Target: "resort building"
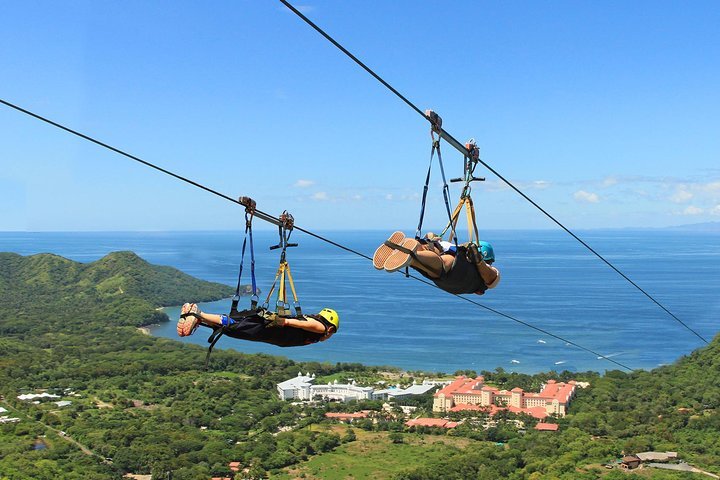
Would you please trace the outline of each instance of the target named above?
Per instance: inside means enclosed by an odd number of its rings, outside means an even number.
[[[346,402],[353,400],[371,399],[373,390],[371,387],[363,387],[357,386],[354,381],[350,384],[331,383],[320,385],[313,385],[315,378],[314,374],[309,374],[303,375],[300,371],[297,377],[288,380],[277,384],[278,395],[281,400],[295,400],[293,399],[308,401],[318,397]]]
[[[293,378],[277,384],[277,389],[280,400],[291,400],[295,399],[302,400],[312,400],[312,395],[310,389],[315,378],[314,373],[312,376],[308,373],[302,376],[302,372],[299,372],[297,376]]]
[[[49,399],[60,398],[60,396],[52,394],[46,393],[43,393],[39,394],[26,394],[18,395],[17,398],[18,399],[22,401],[40,399]]]
[[[515,413],[526,413],[540,419],[553,415],[565,416],[569,404],[575,393],[576,387],[576,381],[566,383],[549,380],[539,393],[524,392],[521,388],[515,388],[509,391],[499,389],[485,385],[483,377],[469,378],[462,376],[434,394],[433,411],[440,412],[471,410],[480,410],[487,411],[492,414],[501,409],[505,409]]]
[[[398,387],[375,391],[372,387],[359,386],[353,381],[349,384],[343,384],[336,382],[319,385],[314,385],[316,375],[308,373],[303,375],[300,371],[296,377],[277,384],[278,397],[282,400],[292,400],[309,401],[318,397],[346,402],[353,400],[386,400],[411,395],[425,394],[437,386],[432,382],[424,382],[420,385],[412,385],[405,389]]]
[[[425,381],[421,384],[415,384],[405,389],[399,387],[395,387],[374,391],[371,397],[376,400],[386,400],[394,398],[400,398],[412,395],[419,395],[427,393],[437,386],[434,382],[427,382]]]
[[[312,398],[318,396],[330,400],[335,400],[345,402],[353,400],[367,400],[372,398],[373,387],[362,387],[357,385],[354,381],[350,384],[340,384],[336,382],[322,385],[315,385],[311,387]]]

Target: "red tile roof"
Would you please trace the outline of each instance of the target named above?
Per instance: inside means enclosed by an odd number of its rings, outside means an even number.
[[[405,423],[406,426],[418,426],[435,427],[454,428],[459,424],[456,422],[451,422],[445,419],[429,418],[418,418],[410,420]]]
[[[511,412],[516,413],[525,413],[530,415],[538,419],[543,419],[547,417],[548,413],[544,407],[540,407],[520,408],[511,406],[506,408]]]
[[[484,377],[479,376],[474,379],[460,376],[450,384],[444,387],[434,394],[438,397],[440,394],[451,395],[455,393],[468,393],[473,391],[473,386],[482,385],[484,381]]]
[[[326,418],[331,418],[335,419],[344,420],[362,418],[367,418],[370,412],[367,410],[363,410],[363,411],[351,413],[329,412],[325,413]]]
[[[556,431],[560,428],[558,424],[544,423],[539,423],[534,427],[536,430],[543,431]]]

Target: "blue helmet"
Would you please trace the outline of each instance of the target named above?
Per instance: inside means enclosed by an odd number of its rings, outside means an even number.
[[[484,261],[488,263],[491,263],[495,261],[495,257],[493,248],[491,244],[487,242],[483,241],[479,241],[478,246],[481,253]]]

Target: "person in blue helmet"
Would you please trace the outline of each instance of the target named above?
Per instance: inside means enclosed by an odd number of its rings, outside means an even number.
[[[395,231],[388,240],[378,247],[373,257],[373,263],[376,269],[393,272],[406,267],[411,267],[430,280],[441,289],[454,294],[483,294],[489,289],[495,288],[500,280],[500,272],[493,264],[495,260],[494,250],[488,242],[469,243],[457,245],[455,243],[444,241],[430,232],[422,239],[408,238],[401,232]]]

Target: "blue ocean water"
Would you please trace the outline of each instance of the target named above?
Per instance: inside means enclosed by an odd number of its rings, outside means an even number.
[[[482,236],[493,243],[502,277],[499,287],[483,296],[466,296],[482,306],[469,303],[404,275],[376,271],[368,260],[298,231],[292,236],[301,246],[287,250],[302,309],[309,313],[327,306],[338,310],[342,320],[340,333],[330,341],[302,348],[287,348],[223,338],[216,347],[286,356],[297,361],[358,362],[370,365],[391,365],[406,369],[453,373],[458,370],[492,370],[497,367],[527,373],[555,370],[585,371],[615,369],[619,366],[557,338],[545,334],[489,310],[499,311],[633,368],[649,369],[669,363],[705,344],[571,237],[560,231],[486,231]],[[720,326],[720,233],[617,230],[580,232],[579,236],[705,339],[711,340]],[[172,266],[198,278],[232,285],[236,283],[243,232],[4,233],[0,233],[0,251],[11,251],[25,255],[50,252],[81,262],[91,262],[113,251],[131,250],[152,263]],[[278,253],[267,248],[278,241],[277,231],[256,231],[255,238],[258,285],[266,293],[277,270]],[[351,232],[316,232],[335,242],[369,256],[389,232],[367,231]],[[154,335],[177,339],[174,321],[151,329]],[[200,305],[203,310],[222,313],[229,309],[229,299]],[[177,340],[206,346],[206,330],[200,329],[193,337]],[[178,316],[179,307],[165,309],[172,320]],[[249,266],[245,266],[244,283],[249,283]]]

